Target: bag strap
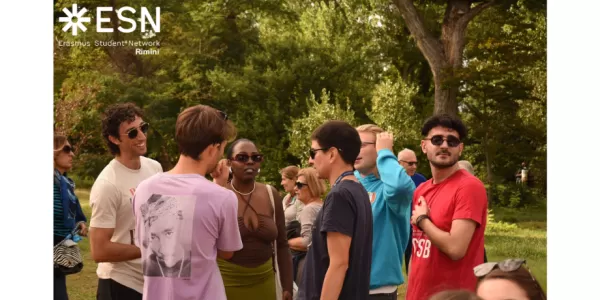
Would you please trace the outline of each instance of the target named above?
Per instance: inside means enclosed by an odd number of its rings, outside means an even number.
[[[276,215],[276,211],[275,207],[274,198],[271,187],[270,185],[266,185],[268,192],[270,200],[273,210],[273,219],[275,223],[275,224],[277,228]],[[277,248],[276,241],[274,241],[272,245],[274,250],[273,261],[275,273],[278,274],[279,272],[278,264],[276,260],[277,260]]]

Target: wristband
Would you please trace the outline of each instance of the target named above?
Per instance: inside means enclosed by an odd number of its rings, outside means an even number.
[[[424,230],[419,226],[420,222],[424,220],[424,219],[428,219],[431,220],[429,216],[424,214],[422,215],[421,215],[416,219],[415,224],[422,232]]]

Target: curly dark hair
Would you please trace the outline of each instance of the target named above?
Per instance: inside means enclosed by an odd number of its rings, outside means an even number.
[[[423,126],[421,131],[422,135],[426,137],[433,128],[439,126],[446,128],[455,130],[459,135],[459,139],[462,140],[466,139],[467,135],[467,128],[464,124],[460,118],[447,114],[439,114],[431,117],[425,122]]]
[[[118,104],[115,104],[108,107],[105,112],[102,121],[102,135],[110,151],[114,155],[120,155],[120,150],[118,146],[110,141],[108,136],[112,136],[120,140],[119,128],[122,123],[126,121],[131,122],[135,120],[136,116],[142,118],[143,116],[143,112],[139,107],[132,103],[122,103]]]

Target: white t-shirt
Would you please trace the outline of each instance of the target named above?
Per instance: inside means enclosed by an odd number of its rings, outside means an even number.
[[[134,245],[135,218],[133,214],[132,200],[135,190],[140,182],[162,171],[162,167],[157,161],[144,157],[140,157],[141,165],[140,169],[134,170],[127,168],[114,158],[103,170],[95,181],[90,194],[90,204],[92,211],[90,227],[101,228],[115,228],[111,242]],[[140,258],[128,261],[112,263],[107,262],[98,264],[97,274],[100,279],[111,279],[142,294],[143,288],[143,276]]]

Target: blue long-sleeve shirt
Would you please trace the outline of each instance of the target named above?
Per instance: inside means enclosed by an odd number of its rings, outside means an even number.
[[[355,170],[356,176],[369,194],[372,206],[373,220],[373,241],[370,286],[371,290],[381,287],[399,285],[405,282],[401,272],[405,248],[409,242],[410,218],[412,198],[415,187],[414,182],[397,160],[393,153],[387,149],[383,149],[378,152],[378,156],[376,161],[379,178],[373,174],[363,177]]]

